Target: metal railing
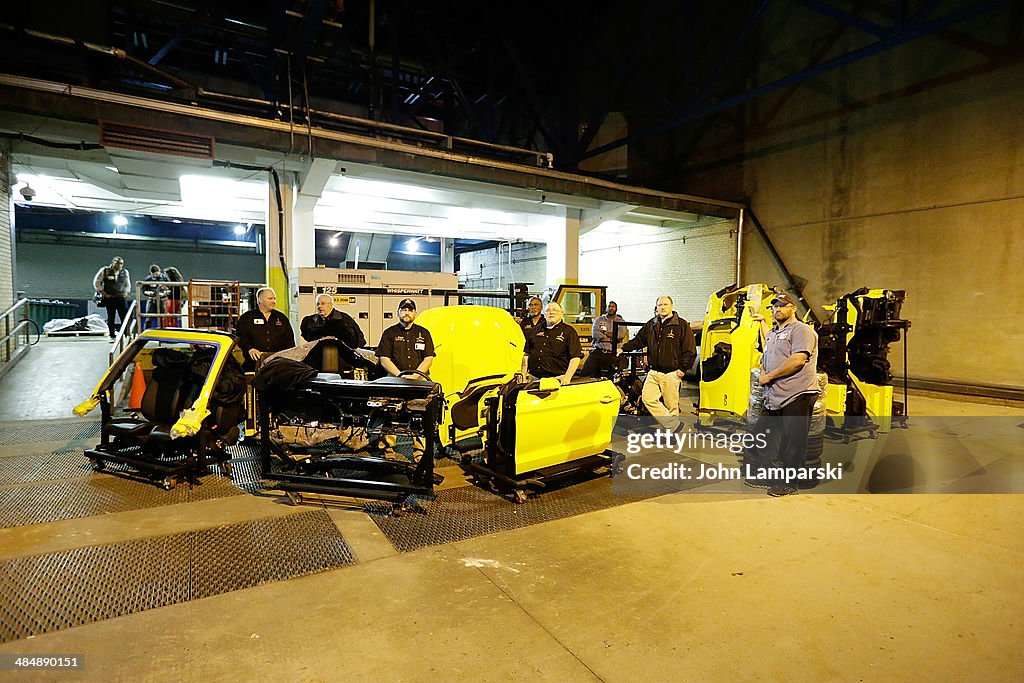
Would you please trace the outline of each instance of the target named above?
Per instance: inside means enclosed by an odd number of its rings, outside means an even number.
[[[114,360],[123,352],[139,333],[135,312],[138,305],[138,301],[132,301],[126,314],[115,336],[108,355],[108,366],[113,365]],[[111,386],[111,396],[115,405],[119,404],[129,387],[130,374],[126,373]]]
[[[0,337],[0,377],[6,374],[21,358],[28,349],[28,327],[31,321],[27,319],[28,299],[24,297],[5,311],[0,318],[0,328],[3,332],[3,337]],[[23,310],[26,315],[23,319],[17,321],[18,314]],[[19,334],[24,331],[25,338],[23,343],[19,339]]]

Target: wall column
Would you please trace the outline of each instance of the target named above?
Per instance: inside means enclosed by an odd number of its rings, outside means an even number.
[[[440,272],[445,273],[455,273],[455,238],[443,237],[440,240],[440,258],[441,256]]]
[[[553,286],[560,284],[578,284],[579,270],[579,239],[581,223],[581,213],[580,209],[565,208],[564,217],[560,224],[554,226],[547,240],[547,280],[546,285]]]

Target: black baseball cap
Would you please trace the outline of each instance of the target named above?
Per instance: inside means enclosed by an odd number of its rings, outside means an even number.
[[[781,303],[785,305],[791,305],[797,308],[797,303],[789,294],[783,293],[779,293],[774,296],[771,300],[771,304]]]
[[[415,302],[410,298],[405,298],[398,304],[398,310],[407,309],[413,310],[417,310]]]

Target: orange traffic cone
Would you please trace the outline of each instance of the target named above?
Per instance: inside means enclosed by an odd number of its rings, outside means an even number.
[[[146,384],[144,374],[141,363],[136,363],[134,370],[132,383],[130,391],[128,406],[128,410],[136,410],[141,409],[141,403],[146,388]]]

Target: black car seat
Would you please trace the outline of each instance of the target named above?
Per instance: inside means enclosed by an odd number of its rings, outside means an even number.
[[[188,385],[188,354],[173,349],[159,348],[152,353],[154,368],[141,401],[141,418],[133,417],[116,418],[104,425],[103,431],[107,436],[120,437],[145,441],[156,428],[168,430],[178,418],[184,406]]]

